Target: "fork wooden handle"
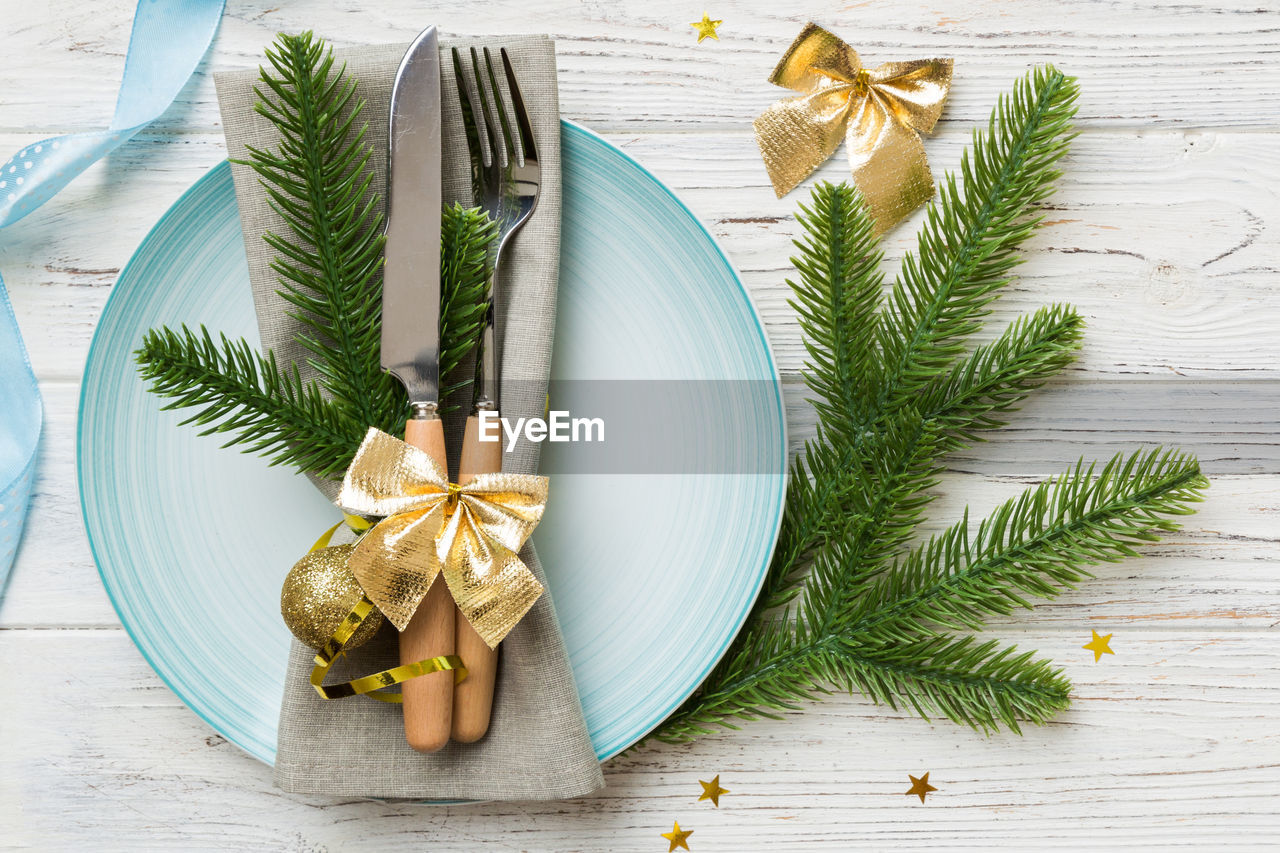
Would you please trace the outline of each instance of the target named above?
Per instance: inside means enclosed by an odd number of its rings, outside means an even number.
[[[446,670],[410,679],[402,684],[404,727],[407,742],[418,752],[436,752],[448,743],[452,726],[454,691],[454,673]],[[443,577],[438,576],[409,623],[399,637],[400,663],[404,665],[439,656],[455,654],[455,605]],[[406,443],[425,451],[447,471],[447,465],[442,420],[435,418],[424,420],[407,420],[405,434]]]
[[[498,648],[490,649],[460,612],[455,615],[456,627],[456,653],[461,657],[468,669],[468,679],[455,687],[453,699],[452,737],[455,741],[469,743],[477,741],[485,735],[489,726],[493,701],[498,657]],[[472,414],[466,423],[459,468],[459,485],[465,485],[480,474],[502,472],[502,441],[481,442],[479,436],[479,418]]]

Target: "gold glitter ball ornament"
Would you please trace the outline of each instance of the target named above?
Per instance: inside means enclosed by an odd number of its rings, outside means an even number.
[[[354,548],[353,543],[319,549],[309,553],[296,563],[285,579],[281,594],[281,613],[285,623],[294,636],[309,647],[317,649],[323,647],[351,610],[362,598],[364,593],[348,565],[349,558]],[[383,623],[383,615],[375,609],[345,645],[348,650],[357,647],[371,639]]]

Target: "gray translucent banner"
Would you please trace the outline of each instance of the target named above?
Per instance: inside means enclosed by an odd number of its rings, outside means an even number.
[[[501,430],[504,453],[513,443],[541,439],[541,471],[551,474],[780,474],[785,468],[784,415],[776,384],[765,380],[654,381],[648,380],[563,380],[550,383],[543,423],[521,423],[509,416]],[[488,435],[495,438],[499,433],[498,424],[490,423]],[[509,382],[504,387],[504,396],[512,392]]]
[[[1097,460],[1159,445],[1196,453],[1207,475],[1280,473],[1280,382],[1181,378],[1168,380],[1130,379],[1105,381],[1061,379],[1031,394],[1019,411],[1008,413],[1006,427],[982,432],[985,440],[949,455],[945,464],[955,470],[994,476],[1049,476],[1080,460]],[[600,418],[604,424],[604,442],[542,442],[542,471],[555,474],[775,474],[782,470],[782,457],[776,450],[783,415],[777,410],[775,386],[769,381],[578,381],[552,382],[549,397],[551,408],[578,418]],[[815,436],[816,415],[807,400],[813,393],[796,377],[784,381],[788,445],[793,455]]]

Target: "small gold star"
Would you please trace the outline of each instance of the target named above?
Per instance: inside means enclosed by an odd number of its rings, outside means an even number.
[[[938,789],[928,783],[929,772],[925,772],[922,777],[918,778],[909,774],[909,778],[912,784],[911,789],[904,793],[907,795],[918,795],[923,804],[926,800],[926,796],[929,792],[933,792]]]
[[[709,37],[718,40],[716,28],[723,23],[722,20],[711,20],[705,12],[702,20],[698,22],[692,22],[689,25],[697,29],[698,43]]]
[[[662,833],[662,837],[669,840],[670,844],[668,853],[672,853],[679,847],[687,851],[691,849],[687,845],[686,839],[694,832],[690,831],[682,830],[676,820],[672,833]]]
[[[730,791],[721,787],[719,783],[720,779],[719,774],[710,782],[698,780],[703,789],[703,794],[697,799],[700,801],[710,799],[718,809],[718,802],[720,795],[730,793]]]
[[[1100,660],[1103,654],[1114,654],[1109,645],[1109,641],[1113,634],[1099,635],[1097,631],[1093,629],[1091,641],[1081,647],[1094,652],[1096,664]]]

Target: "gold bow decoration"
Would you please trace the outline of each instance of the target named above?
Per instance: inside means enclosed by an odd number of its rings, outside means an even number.
[[[919,134],[933,131],[950,88],[953,66],[952,59],[931,59],[886,63],[871,71],[863,68],[855,50],[829,31],[809,22],[789,48],[769,78],[772,83],[802,93],[775,103],[754,121],[755,135],[778,198],[793,189],[836,151],[842,138],[846,141],[854,179],[881,234],[931,197],[935,186]]]
[[[359,540],[348,563],[367,596],[399,630],[404,630],[437,576],[442,575],[462,614],[491,648],[497,645],[543,593],[543,587],[517,554],[541,519],[546,505],[549,481],[545,477],[509,473],[481,474],[464,487],[449,483],[446,474],[429,454],[375,428],[370,428],[345,476],[338,502],[349,511],[385,517]]]

